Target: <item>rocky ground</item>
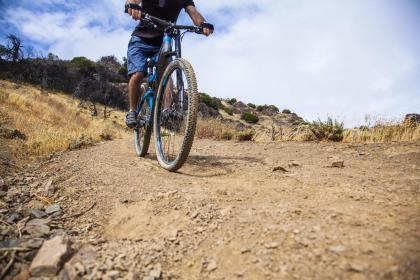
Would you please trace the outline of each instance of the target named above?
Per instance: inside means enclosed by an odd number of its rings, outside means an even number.
[[[223,142],[196,140],[188,163],[177,173],[168,173],[159,167],[153,154],[146,159],[136,159],[131,139],[123,139],[104,143],[85,149],[64,153],[0,180],[0,262],[1,278],[26,279],[30,276],[72,279],[327,279],[420,279],[420,206],[419,202],[420,172],[420,143],[370,144],[274,143],[267,144]]]

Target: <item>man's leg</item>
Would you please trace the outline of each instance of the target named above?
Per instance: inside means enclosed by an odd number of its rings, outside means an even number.
[[[138,102],[139,96],[139,89],[144,77],[145,77],[145,73],[143,72],[135,72],[130,78],[128,88],[128,98],[130,111],[136,111],[136,107]]]

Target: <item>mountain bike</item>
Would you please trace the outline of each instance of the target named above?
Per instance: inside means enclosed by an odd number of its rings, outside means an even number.
[[[139,157],[145,157],[148,151],[151,137],[153,131],[156,153],[159,164],[166,170],[173,172],[181,168],[188,158],[193,142],[196,128],[198,104],[198,93],[196,77],[193,68],[189,62],[182,57],[181,44],[183,36],[189,32],[203,34],[203,27],[179,25],[157,18],[142,12],[141,19],[145,23],[162,30],[164,34],[163,41],[157,60],[149,59],[147,63],[147,75],[146,82],[141,85],[142,95],[139,99],[137,106],[137,124],[134,130],[134,140],[136,152]],[[136,4],[127,4],[126,13],[129,8],[141,11],[141,6]]]

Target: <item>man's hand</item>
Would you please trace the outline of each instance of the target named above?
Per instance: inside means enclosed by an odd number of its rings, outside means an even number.
[[[208,28],[203,28],[203,34],[206,36],[208,36],[213,33],[213,30]]]
[[[196,26],[201,26],[205,23],[205,19],[204,18],[197,10],[195,6],[190,5],[185,8],[185,9],[188,14]],[[213,29],[207,28],[209,27],[204,26],[203,30],[203,34],[206,36],[208,36],[213,33]]]
[[[141,16],[141,12],[137,10],[132,9],[128,9],[128,14],[131,15],[134,20],[140,20]],[[126,3],[127,4],[140,4],[141,2],[141,0],[127,0]]]

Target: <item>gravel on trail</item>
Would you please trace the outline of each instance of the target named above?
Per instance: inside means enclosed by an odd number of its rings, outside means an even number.
[[[331,279],[417,279],[420,274],[420,142],[383,144],[305,143],[258,143],[197,140],[187,163],[178,173],[169,173],[159,167],[153,152],[145,159],[136,158],[131,139],[121,139],[57,155],[44,162],[31,165],[27,169],[0,179],[0,279],[26,279],[30,276],[65,279],[293,279],[312,278]]]

